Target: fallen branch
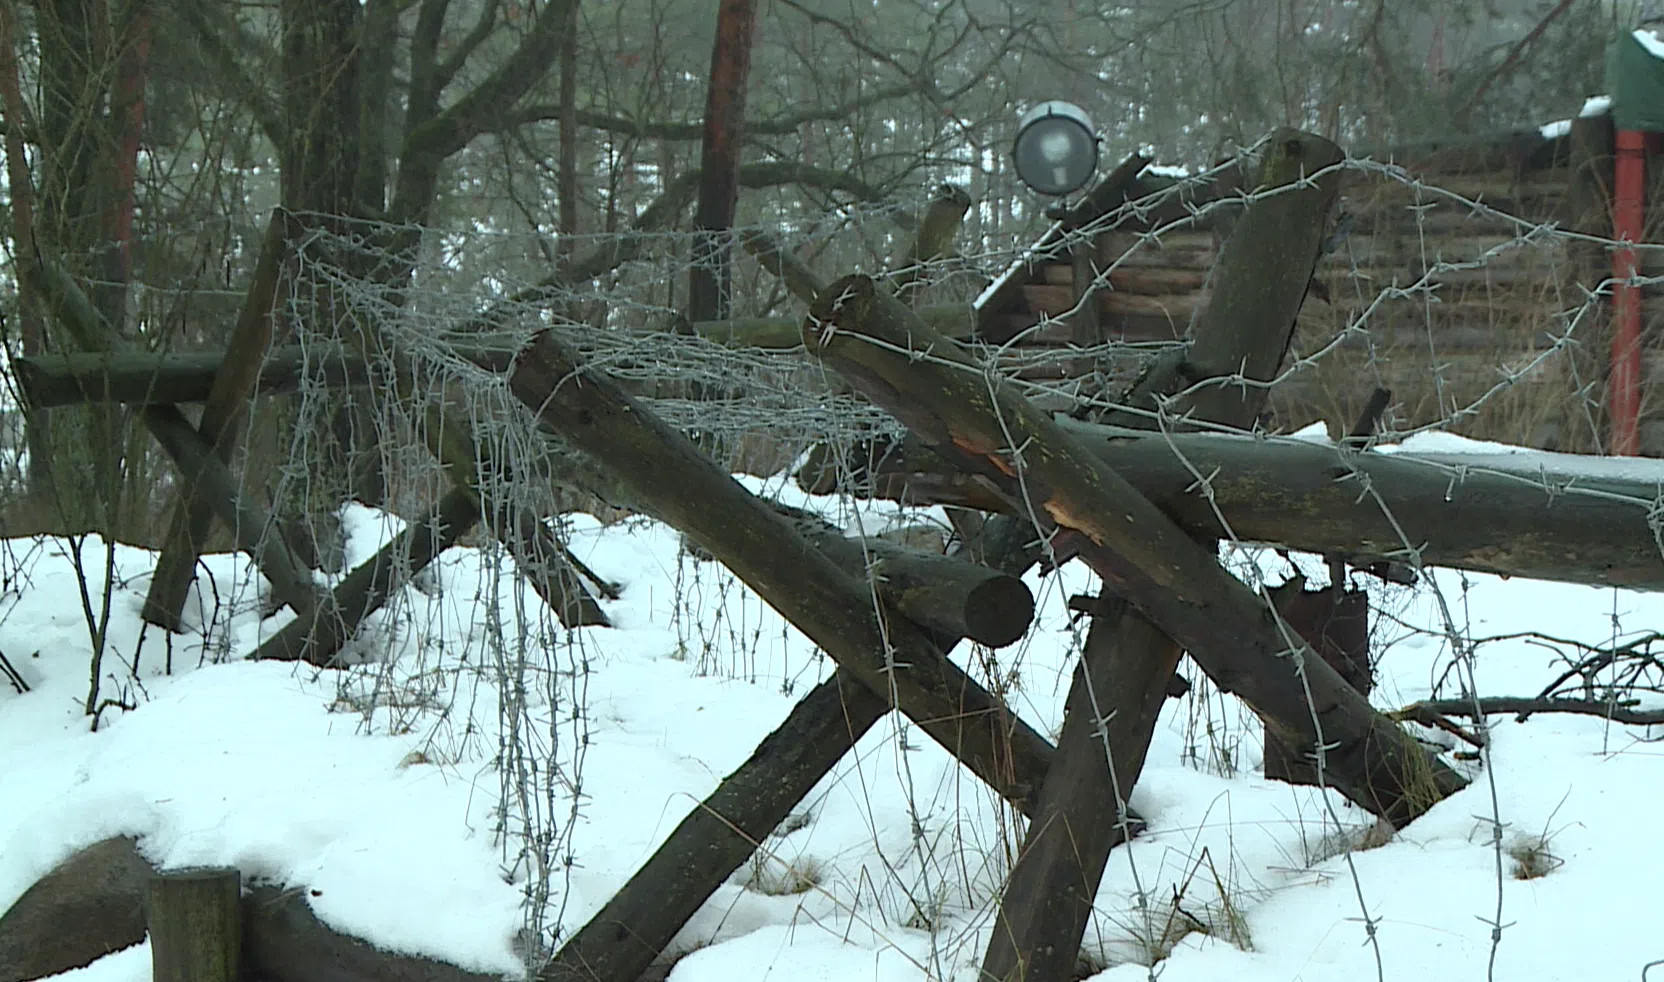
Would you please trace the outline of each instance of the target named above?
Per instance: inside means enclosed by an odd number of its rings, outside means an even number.
[[[1510,697],[1484,697],[1477,700],[1467,699],[1423,700],[1387,714],[1394,719],[1436,726],[1438,717],[1455,716],[1474,718],[1479,715],[1516,714],[1516,722],[1525,722],[1530,716],[1540,713],[1566,713],[1594,716],[1620,723],[1635,725],[1664,724],[1664,709],[1646,710],[1635,708],[1640,700],[1628,699],[1612,701],[1558,698]]]

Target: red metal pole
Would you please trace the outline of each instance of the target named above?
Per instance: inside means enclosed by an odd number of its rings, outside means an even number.
[[[1641,370],[1641,290],[1628,282],[1636,273],[1636,253],[1628,244],[1639,242],[1642,236],[1644,211],[1645,133],[1634,130],[1619,130],[1616,134],[1616,157],[1614,203],[1614,238],[1621,243],[1613,252],[1615,328],[1613,341],[1610,392],[1612,435],[1611,453],[1622,455],[1638,454]]]

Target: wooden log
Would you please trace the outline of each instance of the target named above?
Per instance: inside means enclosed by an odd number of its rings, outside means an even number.
[[[214,456],[195,428],[174,406],[148,405],[141,408],[139,416],[185,480],[191,483],[232,533],[239,549],[249,555],[271,585],[273,596],[304,618],[314,609],[321,593],[312,581],[307,566],[282,534],[282,529],[272,515],[247,499],[229,469]]]
[[[718,559],[860,682],[889,699],[1000,794],[1028,810],[1051,750],[1044,738],[1013,715],[1007,707],[939,653],[924,632],[900,616],[886,618],[881,628],[869,589],[814,548],[790,523],[715,465],[684,435],[672,429],[594,368],[583,364],[549,333],[542,334],[520,355],[509,381],[511,391],[549,428],[608,468],[609,473],[660,516]]]
[[[689,326],[692,333],[710,341],[728,346],[786,350],[798,348],[801,344],[800,321],[795,318],[734,318],[729,320],[692,322]],[[970,304],[943,304],[919,307],[919,313],[924,319],[950,337],[969,338],[977,325]]]
[[[145,935],[144,897],[153,869],[138,851],[136,839],[123,836],[96,842],[64,860],[26,890],[0,916],[0,982],[21,982],[48,977],[90,964],[103,956],[142,942]]]
[[[502,982],[499,974],[471,971],[442,960],[387,951],[363,939],[336,931],[318,918],[309,905],[309,889],[262,885],[253,887],[243,898],[243,958],[253,977],[264,982]]]
[[[1107,276],[1108,284],[1113,290],[1137,294],[1158,295],[1180,294],[1201,289],[1206,283],[1208,272],[1205,264],[1194,267],[1158,265],[1135,265],[1125,264],[1112,269]],[[1072,264],[1048,264],[1040,273],[1047,285],[1073,286],[1077,277]]]
[[[1019,577],[959,558],[902,547],[877,538],[849,539],[837,528],[813,520],[798,522],[799,530],[825,555],[845,570],[873,578],[881,596],[918,625],[951,637],[964,637],[992,648],[1005,647],[1023,638],[1031,625],[1035,607],[1032,593]]]
[[[1321,589],[1306,590],[1304,577],[1298,575],[1268,592],[1282,619],[1360,694],[1368,697],[1373,687],[1369,625],[1370,599],[1367,591],[1347,589],[1342,579],[1342,568],[1335,568],[1337,582]],[[1263,735],[1262,772],[1265,778],[1314,787],[1323,783],[1311,760],[1298,748],[1287,745],[1269,728]]]
[[[890,283],[899,299],[912,305],[926,280],[928,265],[951,254],[954,240],[972,203],[967,191],[955,185],[945,183],[939,185],[920,222],[913,242],[896,264]]]
[[[1265,720],[1299,745],[1322,747],[1331,787],[1400,827],[1467,783],[1378,713],[1306,647],[1277,630],[1260,598],[1218,565],[1218,559],[1049,418],[1027,405],[1008,383],[994,383],[952,342],[933,333],[865,276],[851,276],[830,285],[805,325],[805,344],[943,455],[1034,506],[1042,517],[1079,532],[1081,554],[1111,588],[1182,645],[1222,690],[1236,693]],[[1220,386],[1218,401],[1238,395]],[[1026,448],[1020,459],[1006,447]]]
[[[1596,475],[1572,479],[1569,470],[1550,472],[1547,484],[1529,455],[1511,466],[1506,458],[1350,451],[1301,439],[1268,440],[1205,434],[1162,435],[1059,418],[1057,423],[1190,533],[1206,539],[1227,536],[1214,508],[1242,541],[1343,558],[1354,566],[1419,557],[1423,565],[1529,578],[1664,592],[1664,556],[1647,521],[1657,482]],[[1017,508],[911,440],[900,449],[881,493],[906,500],[1016,513]],[[1196,473],[1208,475],[1209,500],[1196,485]]]
[[[1150,163],[1149,158],[1134,153],[1128,156],[1088,193],[1066,218],[1050,228],[1026,254],[1035,264],[1029,267],[1013,266],[996,282],[977,307],[978,328],[977,336],[988,337],[987,328],[993,319],[1021,304],[1024,289],[1036,267],[1061,257],[1067,244],[1068,229],[1078,229],[1090,224],[1137,195],[1137,178]]]
[[[578,564],[541,516],[525,509],[513,509],[511,513],[499,514],[494,532],[509,548],[519,570],[527,576],[534,590],[556,615],[561,624],[568,629],[590,626],[611,627],[610,621],[577,571]]]
[[[759,745],[753,755],[702,801],[608,903],[568,940],[538,975],[539,982],[631,982],[638,979],[686,922],[851,748],[859,737],[890,710],[889,703],[840,669],[801,700],[784,722]]]
[[[272,211],[253,277],[227,350],[203,408],[198,429],[217,461],[229,465],[240,435],[249,400],[253,394],[263,357],[272,337],[272,316],[284,244],[292,233],[285,212]],[[195,577],[200,550],[212,527],[213,509],[199,497],[193,484],[185,483],[171,513],[169,528],[140,614],[145,621],[169,631],[180,631],[182,612]]]
[[[14,370],[25,407],[41,409],[86,403],[173,404],[206,401],[226,356],[219,352],[164,353],[125,350],[32,356],[14,360]],[[254,390],[267,396],[296,392],[303,383],[318,383],[330,388],[370,385],[370,371],[363,359],[345,353],[339,344],[312,346],[285,346],[270,350],[261,363]],[[519,345],[514,339],[486,337],[449,347],[457,357],[489,371],[506,372]]]
[[[1198,305],[1198,294],[1184,294],[1150,295],[1109,290],[1100,290],[1094,295],[1099,311],[1107,315],[1123,314],[1162,314],[1181,322],[1186,321]],[[1070,285],[1029,284],[1022,289],[1029,310],[1035,313],[1058,317],[1071,313],[1076,305],[1074,288]]]
[[[459,539],[480,517],[474,496],[466,489],[454,488],[443,497],[434,512],[403,531],[368,560],[347,574],[327,598],[310,612],[295,619],[260,645],[249,657],[256,660],[297,660],[327,668],[364,619],[380,608],[401,587]]]
[[[155,982],[236,982],[241,976],[241,876],[237,868],[212,868],[159,872],[150,879],[146,910],[152,958],[152,976]]]
[[[1354,150],[1354,157],[1394,162],[1413,172],[1423,171],[1441,175],[1469,174],[1503,170],[1515,172],[1528,171],[1551,165],[1556,158],[1557,141],[1543,136],[1535,127],[1441,140],[1430,140],[1392,145],[1366,146]]]

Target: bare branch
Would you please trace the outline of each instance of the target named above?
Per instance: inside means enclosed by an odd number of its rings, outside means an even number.
[[[1516,722],[1523,722],[1532,715],[1539,713],[1565,713],[1594,716],[1625,724],[1638,725],[1664,724],[1664,710],[1648,710],[1635,708],[1638,700],[1628,699],[1609,701],[1559,698],[1499,697],[1485,697],[1476,699],[1423,700],[1388,714],[1394,719],[1436,725],[1432,720],[1446,716],[1474,717],[1477,712],[1487,715],[1517,714]]]

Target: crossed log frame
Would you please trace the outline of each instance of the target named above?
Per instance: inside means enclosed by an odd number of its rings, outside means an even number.
[[[876,607],[860,573],[825,556],[791,520],[751,494],[605,377],[581,363],[551,335],[542,335],[517,358],[509,387],[547,427],[599,458],[660,517],[683,529],[831,654],[840,669],[796,707],[787,723],[686,820],[617,898],[562,949],[542,977],[623,979],[646,965],[681,924],[868,727],[895,704],[1031,818],[1045,802],[1045,777],[1062,756],[942,656],[951,639],[917,625],[893,598]],[[1083,444],[974,364],[967,355],[865,279],[850,277],[824,293],[803,336],[810,348],[905,421],[939,457],[995,491],[1008,530],[1037,521],[1056,547],[1066,535],[1112,588],[1150,619],[1142,631],[1150,644],[1176,637],[1217,683],[1242,695],[1279,733],[1324,760],[1326,779],[1348,796],[1401,825],[1463,782],[1403,736],[1276,623],[1269,610],[1186,533],[1218,531],[1177,524],[1104,462],[1114,456]],[[429,522],[406,533],[422,552],[435,553],[475,511],[472,497],[460,486]],[[140,400],[144,419],[160,437],[177,410]],[[1021,569],[1033,554],[1020,548],[993,553],[992,565]],[[1200,333],[1191,355],[1192,378],[1230,375],[1240,363],[1198,376],[1193,369],[1207,363]],[[372,562],[361,578],[385,592],[393,580]],[[1127,828],[1097,813],[1105,839],[1115,841]],[[220,514],[240,530],[250,523],[210,495]],[[1018,968],[1037,981],[1039,963],[1018,958]],[[711,859],[692,869],[676,865],[699,852]],[[1104,763],[1101,744],[1077,759]],[[191,465],[202,474],[216,474],[211,458]],[[1225,418],[1230,410],[1206,412],[1191,404],[1199,417]],[[1156,446],[1117,437],[1110,445]],[[1092,722],[1091,707],[1070,719]],[[201,436],[185,423],[200,453]]]

